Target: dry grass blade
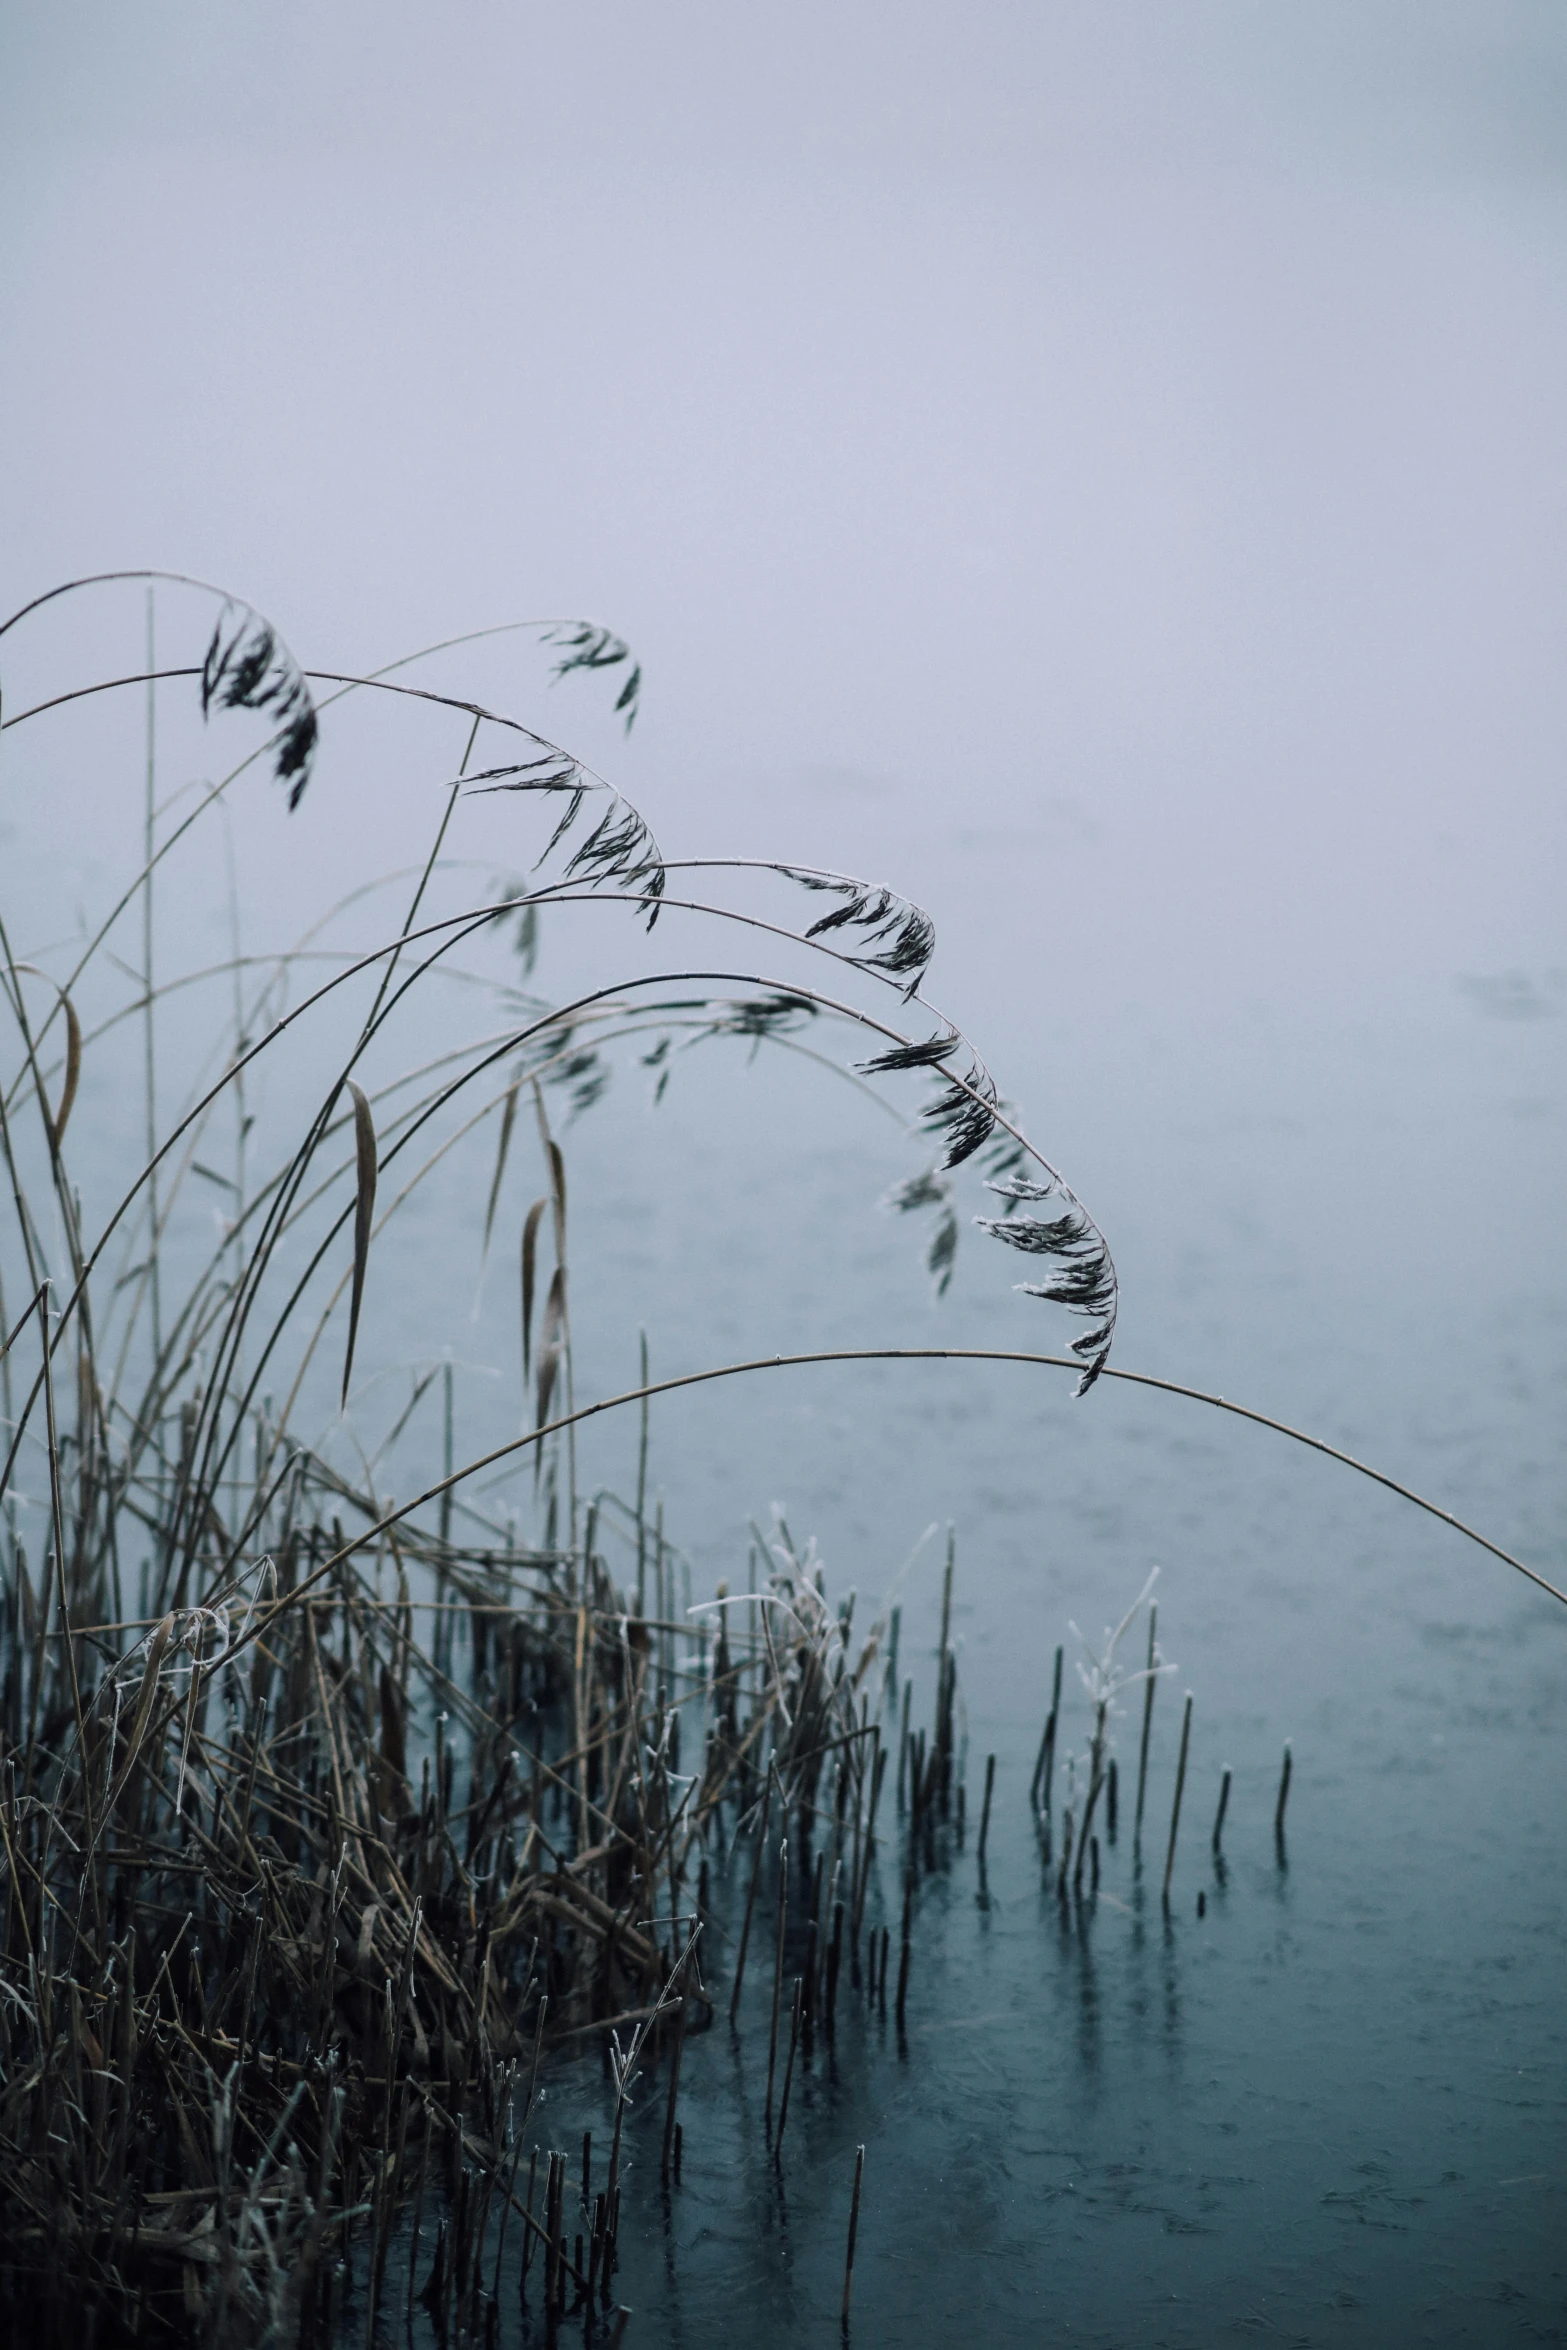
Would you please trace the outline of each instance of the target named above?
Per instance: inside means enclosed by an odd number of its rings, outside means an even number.
[[[564,1261],[566,1224],[566,1177],[564,1157],[558,1142],[551,1136],[547,1136],[546,1141],[551,1170],[552,1194],[556,1224],[556,1242],[558,1255]]]
[[[175,1628],[175,1618],[169,1614],[156,1626],[147,1645],[147,1654],[135,1710],[120,1762],[110,1788],[107,1808],[111,1811],[121,1795],[139,1756],[152,1707],[157,1695],[164,1658]]]
[[[55,990],[58,1006],[65,1019],[67,1032],[66,1055],[59,1104],[51,1111],[40,1074],[37,1080],[44,1121],[54,1153],[58,1154],[78,1089],[81,1067],[83,1039],[79,1017],[68,989],[61,986],[35,964],[28,962],[15,962],[8,966],[14,983],[15,975],[25,974],[41,979]]]
[[[542,1430],[548,1421],[550,1404],[561,1365],[564,1322],[564,1272],[558,1264],[551,1280],[541,1327],[539,1370],[537,1384],[536,1429]]]
[[[82,1033],[78,1015],[69,993],[62,990],[61,1000],[67,1031],[66,1060],[59,1103],[50,1122],[51,1138],[56,1153],[60,1149],[78,1088],[82,1054]]]
[[[482,1254],[487,1255],[492,1233],[515,1118],[520,1078],[510,1086],[505,1097],[495,1165],[486,1208]]]
[[[530,1206],[524,1222],[521,1247],[521,1307],[523,1371],[525,1381],[531,1376],[533,1311],[536,1290],[538,1228],[549,1203],[545,1199],[539,1199]]]
[[[378,1163],[378,1148],[372,1112],[363,1090],[351,1079],[347,1085],[352,1100],[356,1172],[352,1282],[348,1332],[342,1378],[341,1403],[346,1407],[355,1351],[374,1216]]]

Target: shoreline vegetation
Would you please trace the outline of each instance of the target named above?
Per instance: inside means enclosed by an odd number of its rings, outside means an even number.
[[[763,1985],[769,2142],[782,2139],[799,2067],[850,1995],[901,2027],[917,1964],[917,1877],[966,1832],[949,1550],[932,1727],[914,1730],[892,1607],[861,1629],[782,1522],[754,1545],[748,1586],[696,1607],[649,1487],[649,1401],[684,1384],[823,1361],[988,1359],[1111,1378],[1118,1291],[1106,1240],[960,1032],[921,996],[935,936],[925,913],[888,889],[797,866],[666,861],[640,813],[567,751],[513,719],[407,680],[306,671],[251,607],[191,582],[131,573],[63,588],[0,625],[0,674],[11,629],[66,594],[144,598],[146,664],[5,712],[0,778],[16,792],[24,722],[115,692],[146,697],[143,853],[94,930],[34,962],[0,906],[8,1053],[0,1067],[0,1147],[10,1206],[0,1250],[4,1585],[0,1595],[0,2307],[39,2342],[323,2343],[427,2322],[438,2339],[500,2339],[522,2294],[549,2320],[574,2307],[610,2340],[630,2093],[656,2059],[667,2082],[661,2167],[679,2174],[682,2045]],[[931,1348],[836,1350],[651,1380],[579,1405],[572,1354],[567,1165],[556,1124],[598,1101],[617,1053],[661,1091],[685,1052],[723,1038],[822,1060],[846,1031],[856,1088],[915,1082],[922,1164],[889,1198],[924,1224],[927,1272],[944,1287],[959,1240],[959,1170],[981,1179],[976,1227],[1029,1261],[1025,1294],[1064,1308],[1082,1328],[1063,1355]],[[213,1078],[169,1113],[160,888],[172,851],[242,783],[270,776],[292,812],[313,782],[325,710],[349,695],[397,694],[436,744],[440,814],[393,931],[320,972],[303,949],[226,958]],[[376,1283],[395,1279],[400,1209],[459,1167],[482,1260],[511,1247],[520,1433],[463,1460],[452,1355],[430,1359],[373,1443],[361,1402]],[[1135,1827],[1141,1831],[1157,1654],[1150,1606],[1147,1664],[1114,1662],[1137,1608],[1085,1668],[1092,1737],[1059,1789],[1060,1654],[1031,1800],[1062,1901],[1093,1893],[1120,1799],[1110,1722],[1125,1683],[1146,1683]],[[684,915],[831,967],[830,985],[681,963],[550,1004],[531,989],[541,914],[612,904],[647,936]],[[531,877],[456,912],[435,911],[434,878],[466,803],[508,793],[543,820]],[[611,2145],[521,2167],[541,2066],[573,2045],[602,2047],[616,2087]],[[177,690],[262,736],[219,784],[160,800],[156,696]],[[391,1056],[428,979],[495,948],[483,1030],[405,1068]],[[536,622],[557,676],[604,676],[628,726],[642,687],[629,647],[591,624]],[[133,1139],[93,1130],[76,1169],[81,1083],[135,1038],[140,1061]],[[634,1493],[586,1486],[577,1430],[613,1409],[640,1413]],[[322,1036],[310,1105],[266,1154],[259,1081]],[[427,1455],[436,1420],[442,1468],[410,1503],[387,1501],[385,1464]],[[214,597],[193,657],[159,666],[157,632]],[[748,1882],[721,1959],[713,1944],[721,1854]],[[1299,1438],[1400,1493],[1552,1591],[1533,1570],[1377,1471]],[[1168,1900],[1187,1755],[1185,1734],[1162,1890]],[[863,2159],[846,2213],[848,2311]],[[541,1195],[513,1211],[524,1159],[542,1169]],[[995,1775],[989,1758],[977,1847],[982,1876]],[[901,1829],[900,1891],[875,1866]]]

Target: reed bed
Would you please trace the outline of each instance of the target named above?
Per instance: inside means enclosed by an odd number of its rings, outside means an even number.
[[[847,1031],[858,1091],[914,1080],[925,1165],[891,1199],[928,1223],[928,1268],[944,1284],[958,1243],[953,1172],[972,1161],[1001,1199],[987,1225],[1042,1265],[1034,1290],[1081,1317],[1080,1385],[1093,1384],[1114,1335],[1115,1271],[1093,1219],[1027,1141],[977,1053],[919,994],[935,941],[928,916],[892,891],[810,868],[666,861],[643,817],[570,752],[500,712],[396,674],[307,673],[261,614],[197,583],[137,574],[72,584],[0,624],[0,654],[77,606],[141,600],[145,662],[5,705],[7,781],[44,724],[71,724],[98,696],[145,697],[139,866],[63,947],[16,941],[26,905],[0,911],[0,988],[14,1049],[0,1069],[0,1139],[11,1209],[0,1243],[3,1589],[0,1593],[0,2303],[41,2340],[332,2340],[347,2303],[373,2339],[400,2230],[405,2278],[442,2336],[491,2325],[507,2227],[548,2306],[607,2304],[617,2257],[622,2119],[643,2061],[673,2050],[664,2168],[680,2166],[679,2051],[712,2014],[703,1913],[714,1837],[777,1845],[776,1919],[745,1919],[731,1997],[771,1943],[777,2136],[815,2033],[832,2027],[842,1972],[857,1982],[885,1756],[868,1691],[885,1625],[853,1631],[781,1531],[759,1592],[691,1619],[647,1480],[646,1357],[635,1495],[582,1488],[575,1384],[563,1116],[592,1107],[619,1052],[664,1086],[687,1051],[726,1039],[823,1060],[826,1037]],[[270,958],[245,954],[232,874],[230,952],[202,974],[177,971],[176,874],[241,789],[270,776],[293,815],[313,782],[328,707],[385,696],[430,742],[438,812],[392,928],[328,953],[319,921]],[[372,1430],[376,1317],[409,1204],[468,1167],[465,1232],[515,1230],[517,1433],[466,1461],[450,1351],[416,1371],[406,1406]],[[540,2061],[597,2038],[618,2082],[610,2162],[579,2242],[555,2156],[539,2207],[516,2173]],[[557,1003],[529,984],[542,912],[722,926],[794,959],[786,982],[746,962],[655,958]],[[443,882],[460,825],[490,812],[544,815],[531,876],[454,907]],[[635,718],[641,674],[623,641],[590,624],[539,623],[557,678],[608,673],[619,717]],[[168,734],[196,710],[252,739],[217,783],[170,789]],[[950,1802],[952,1676],[912,1785],[915,1819]],[[442,1469],[415,1503],[391,1504],[379,1473],[427,1442],[440,1409]],[[430,987],[456,976],[487,1006],[479,1035],[429,1024]],[[197,1051],[183,991],[200,980],[216,1010]],[[543,1196],[512,1206],[527,1135]],[[509,1499],[483,1500],[474,1477],[501,1461]],[[411,1019],[423,1058],[395,1057]],[[263,1114],[280,1067],[285,1116]]]
[[[758,1816],[815,1863],[778,2132],[800,2033],[832,2028],[841,1971],[856,1976],[884,1758],[863,1691],[877,1655],[873,1632],[855,1660],[808,1567],[786,1563],[747,1606],[767,1630],[737,1643],[721,1604],[712,1633],[636,1615],[593,1546],[552,1556],[457,1549],[409,1536],[373,1564],[356,1555],[290,1605],[349,1495],[307,1473],[294,1479],[279,1540],[268,1632],[242,1649],[222,1609],[173,1610],[129,1648],[92,1622],[93,1582],[68,1574],[56,1604],[86,1627],[64,1638],[21,1560],[5,1627],[4,1938],[0,1946],[0,2179],[6,2299],[48,2338],[333,2340],[352,2289],[357,2321],[372,2327],[393,2240],[416,2197],[432,2224],[415,2269],[438,2333],[463,2335],[492,2308],[505,2218],[538,2245],[544,2306],[610,2296],[618,2223],[619,2133],[579,2258],[564,2241],[558,2191],[539,2214],[518,2190],[517,2163],[541,2052],[603,2035],[627,2093],[640,2063],[712,2018],[700,1940],[708,1844]],[[422,1611],[407,1593],[422,1568],[450,1597]],[[411,1769],[408,1725],[433,1720],[433,1750]],[[676,2127],[677,2068],[671,2077],[666,2165]]]

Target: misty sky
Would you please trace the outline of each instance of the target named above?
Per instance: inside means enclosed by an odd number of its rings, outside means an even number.
[[[272,614],[307,661],[347,668],[521,613],[591,613],[626,633],[646,664],[645,714],[625,745],[592,713],[558,722],[647,807],[668,850],[770,851],[881,872],[934,906],[945,938],[932,992],[969,1022],[1099,1201],[1126,1216],[1162,1179],[1143,1097],[1240,1098],[1255,1084],[1350,1085],[1347,1037],[1408,1039],[1355,1066],[1367,1116],[1416,1066],[1453,1065],[1378,1178],[1385,1236],[1460,1130],[1487,1128],[1486,1177],[1533,1248],[1559,1184],[1567,561],[1567,14],[1526,0],[1207,5],[418,6],[18,5],[0,25],[3,175],[0,583],[7,607],[71,572],[157,562],[230,583]],[[540,671],[519,662],[486,689],[534,710]],[[340,781],[312,821],[347,826],[364,807]],[[1537,1123],[1488,1132],[1515,1098]],[[8,697],[31,656],[7,640]]]
[[[1560,963],[1566,403],[1567,22],[1552,5],[1077,7],[219,8],[14,6],[4,18],[4,466],[0,544],[7,603],[76,570],[155,561],[233,582],[322,663],[361,661],[519,612],[591,611],[633,639],[650,673],[643,731],[619,770],[675,833],[717,826],[752,848],[809,825],[824,854],[909,842],[928,887],[941,811],[1066,854],[1094,829],[1117,843],[1086,922],[1070,869],[1048,916],[1075,948],[1127,917],[1183,955],[1220,922],[1240,954],[1442,969]]]

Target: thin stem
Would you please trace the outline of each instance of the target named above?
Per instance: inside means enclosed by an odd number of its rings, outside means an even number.
[[[153,875],[156,804],[156,687],[154,589],[149,584],[146,596],[147,664],[142,914],[143,924],[145,1157],[150,1170],[148,1193],[149,1291],[153,1359],[158,1360],[162,1351],[156,1105]]]
[[[444,1490],[559,1433],[564,1428],[653,1397],[748,1374],[837,1363],[884,1361],[979,1361],[1080,1372],[1081,1366],[1070,1357],[1024,1351],[958,1348],[858,1348],[774,1355],[674,1376],[597,1401],[501,1445],[381,1517],[331,1555],[238,1636],[226,1654],[230,1656],[262,1635],[274,1620],[338,1568],[344,1560],[372,1544],[419,1509],[440,1498]],[[1314,1450],[1377,1483],[1469,1539],[1567,1607],[1567,1594],[1520,1560],[1446,1510],[1325,1441],[1230,1400],[1152,1375],[1107,1366],[1102,1377],[1187,1399],[1246,1420]]]

